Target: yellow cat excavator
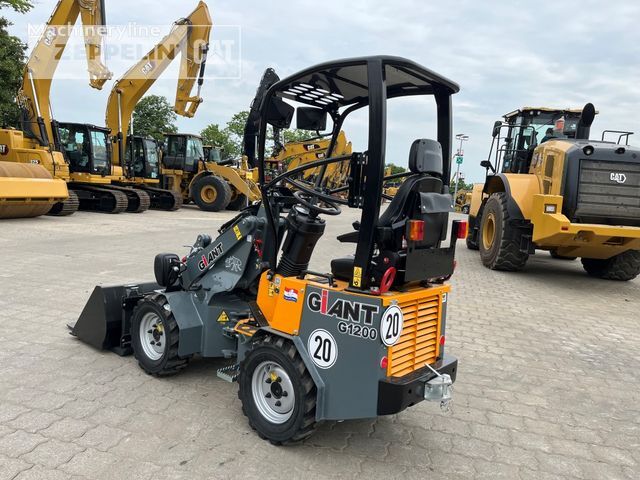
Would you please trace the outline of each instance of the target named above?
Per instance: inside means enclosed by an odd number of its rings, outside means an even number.
[[[187,17],[177,21],[170,33],[116,82],[111,92],[106,109],[106,124],[112,135],[112,180],[119,185],[132,186],[148,193],[151,198],[151,208],[167,210],[177,210],[182,204],[182,195],[179,188],[169,189],[164,188],[163,169],[159,160],[157,144],[151,139],[135,135],[131,128],[131,116],[138,102],[181,52],[182,56],[174,110],[179,115],[189,118],[194,116],[202,100],[200,93],[203,81],[210,35],[212,27],[212,20],[206,3],[201,0],[195,10]],[[197,81],[198,88],[196,96],[190,95]]]
[[[82,22],[90,83],[93,88],[100,89],[112,75],[102,62],[102,42],[101,29],[95,27],[104,25],[105,14],[103,0],[60,0],[47,24],[42,36],[34,48],[24,71],[23,82],[17,100],[22,112],[22,130],[7,128],[0,129],[0,187],[0,218],[37,216],[50,212],[61,215],[76,212],[79,202],[74,190],[68,192],[64,182],[71,179],[68,163],[62,152],[57,124],[52,117],[50,102],[51,83],[73,27],[79,16]]]

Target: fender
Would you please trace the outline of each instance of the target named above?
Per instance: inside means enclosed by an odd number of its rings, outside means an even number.
[[[509,174],[501,173],[488,177],[482,190],[483,198],[481,206],[474,212],[478,212],[491,194],[499,192],[505,192],[508,198],[507,207],[511,219],[516,220],[530,220],[532,212],[532,200],[534,195],[540,193],[538,180],[535,175],[525,174]],[[474,199],[475,201],[476,189],[474,185]]]

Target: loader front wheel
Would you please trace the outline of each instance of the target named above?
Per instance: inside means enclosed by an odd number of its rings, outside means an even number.
[[[193,187],[193,199],[200,209],[206,211],[217,212],[226,209],[231,199],[231,189],[225,180],[215,175],[206,175],[197,180]]]
[[[278,445],[293,443],[300,441],[312,434],[315,428],[316,387],[293,343],[280,337],[268,335],[259,340],[241,363],[240,370],[238,395],[241,401],[243,412],[248,418],[250,426],[256,431],[260,437]]]
[[[487,201],[482,216],[478,240],[481,259],[484,265],[492,270],[515,271],[522,269],[528,260],[528,253],[520,251],[519,236],[510,224],[510,218],[507,206],[508,196],[503,191],[491,195]]]
[[[238,211],[243,209],[248,206],[248,200],[247,196],[236,191],[235,191],[229,204],[227,209],[233,211]]]
[[[608,259],[593,259],[583,258],[581,259],[583,267],[588,274],[595,277],[610,280],[627,281],[632,280],[640,274],[640,251],[634,250],[630,250]]]
[[[159,294],[143,299],[134,310],[131,322],[131,341],[134,355],[142,369],[148,374],[158,376],[166,376],[176,374],[187,366],[190,358],[183,358],[178,355],[179,332],[177,323],[165,298]]]

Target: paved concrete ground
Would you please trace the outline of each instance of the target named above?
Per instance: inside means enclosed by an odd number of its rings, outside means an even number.
[[[179,376],[163,380],[146,376],[132,359],[92,350],[67,334],[65,324],[76,319],[95,283],[119,283],[152,278],[152,257],[161,250],[182,253],[198,232],[213,232],[230,214],[206,214],[190,207],[176,213],[150,212],[140,215],[109,216],[80,213],[68,218],[0,221],[0,480],[64,478],[112,479],[319,478],[480,478],[535,479],[560,478],[599,479],[640,479],[640,281],[618,283],[595,280],[584,275],[579,262],[555,261],[543,252],[532,259],[524,273],[510,274],[484,270],[476,254],[460,247],[449,307],[447,350],[460,358],[453,413],[444,415],[436,405],[423,403],[401,414],[376,420],[324,424],[311,439],[299,446],[279,449],[261,440],[249,429],[236,398],[237,387],[215,377],[216,361],[196,361]],[[333,240],[337,232],[346,231],[354,215],[350,212],[337,219],[316,252],[314,268],[326,270],[329,258],[350,250]]]

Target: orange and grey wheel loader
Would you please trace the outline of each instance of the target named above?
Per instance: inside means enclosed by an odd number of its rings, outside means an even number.
[[[446,280],[453,274],[456,239],[466,237],[466,224],[455,220],[451,225],[451,240],[445,245],[452,202],[448,191],[451,151],[451,96],[460,89],[455,83],[405,58],[377,56],[341,60],[317,65],[281,80],[275,77],[260,107],[257,161],[263,198],[220,227],[217,238],[200,234],[187,255],[159,254],[154,261],[155,282],[96,288],[71,333],[96,348],[134,354],[141,368],[153,376],[176,374],[195,356],[230,358],[231,364],[218,370],[218,377],[238,383],[243,412],[259,436],[279,445],[308,438],[319,421],[365,418],[394,414],[427,399],[446,405],[450,400],[459,361],[445,352],[445,323],[449,286]],[[265,180],[266,127],[288,128],[295,112],[299,129],[314,131],[330,116],[333,120],[332,137],[334,145],[345,117],[362,108],[368,109],[368,145],[366,151],[334,156],[330,146],[326,157]],[[387,100],[416,94],[434,97],[435,139],[418,139],[410,146],[409,174],[386,210],[380,214],[384,178]],[[326,218],[341,214],[341,204],[362,212],[353,230],[337,237],[342,242],[355,244],[355,255],[332,259],[327,274],[309,270],[310,259],[325,230]],[[348,160],[350,180],[346,198],[297,180],[306,169],[319,169]]]

